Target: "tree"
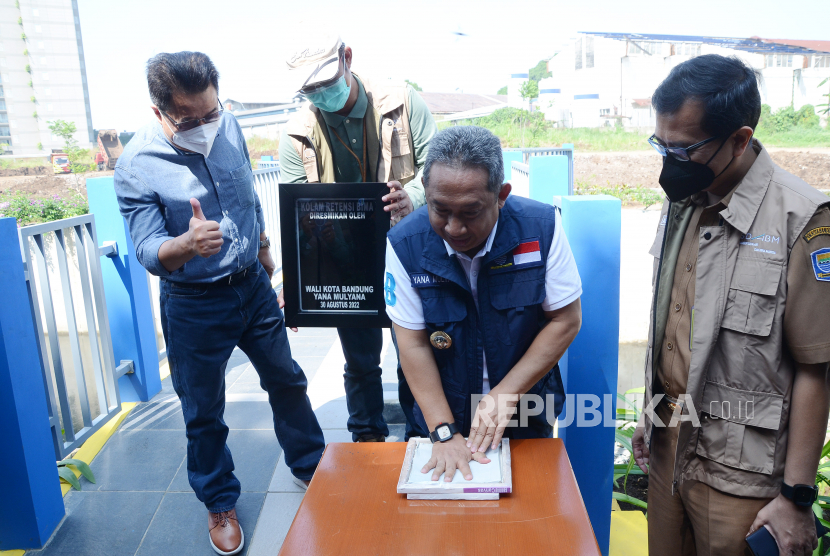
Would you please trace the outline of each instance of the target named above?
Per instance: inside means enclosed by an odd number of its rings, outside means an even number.
[[[505,86],[501,88],[500,88],[496,94],[499,95],[507,95],[508,93],[508,88],[509,87]]]
[[[77,141],[73,135],[78,131],[75,123],[62,120],[48,121],[48,126],[51,132],[64,140],[64,150],[69,160],[72,172],[82,172],[90,170],[93,165],[81,161],[89,156],[89,152],[85,149],[80,148]]]
[[[547,60],[540,60],[535,67],[529,70],[529,79],[537,83],[542,79],[547,78],[552,76],[552,73],[547,70]]]
[[[421,92],[422,90],[422,88],[416,83],[408,80],[408,79],[404,81],[411,86],[415,91],[417,91]]]
[[[539,96],[539,90],[538,83],[532,80],[528,80],[521,85],[519,92],[522,98],[529,101]]]

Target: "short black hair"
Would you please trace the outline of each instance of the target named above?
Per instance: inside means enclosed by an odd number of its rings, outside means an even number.
[[[153,104],[163,111],[170,112],[172,95],[177,93],[194,94],[203,93],[211,84],[218,91],[219,74],[213,63],[208,56],[200,52],[183,51],[175,53],[160,53],[147,61],[147,76],[149,92]]]
[[[700,128],[714,136],[725,137],[745,125],[755,130],[761,114],[761,100],[758,85],[759,74],[737,57],[709,54],[695,57],[674,67],[666,78],[658,87],[652,97],[652,104],[658,114],[674,114],[689,100],[700,102],[704,110]]]

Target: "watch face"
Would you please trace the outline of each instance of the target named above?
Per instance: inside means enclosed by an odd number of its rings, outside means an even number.
[[[450,431],[448,426],[444,425],[437,428],[436,431],[440,440],[443,441],[449,439],[452,435]]]
[[[794,494],[794,503],[802,505],[811,505],[813,501],[814,494],[814,490],[809,487],[796,487]]]

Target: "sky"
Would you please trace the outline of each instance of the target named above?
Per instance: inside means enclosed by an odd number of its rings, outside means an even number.
[[[337,31],[353,51],[353,69],[359,74],[376,79],[411,80],[425,91],[493,94],[507,83],[510,73],[525,72],[540,60],[548,58],[577,31],[616,32],[829,40],[827,0],[729,2],[708,0],[688,2],[598,0],[573,2],[522,0],[431,0],[370,2],[361,0],[300,2],[241,0],[150,0],[130,1],[78,0],[94,129],[136,130],[152,118],[144,71],[147,59],[160,52],[195,50],[209,54],[220,72],[220,98],[232,98],[244,102],[269,102],[290,98],[293,92],[285,88],[285,57],[302,39],[302,32],[318,24]]]

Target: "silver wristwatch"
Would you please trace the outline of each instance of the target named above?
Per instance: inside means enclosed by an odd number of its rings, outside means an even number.
[[[269,248],[271,244],[270,242],[270,238],[266,236],[265,240],[260,240],[260,249]]]

